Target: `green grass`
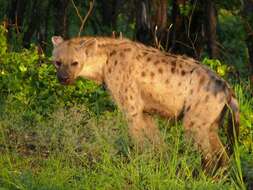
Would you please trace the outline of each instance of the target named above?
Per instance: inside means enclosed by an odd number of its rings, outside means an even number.
[[[43,117],[34,121],[27,120],[27,116],[22,112],[22,108],[17,108],[11,105],[5,105],[5,110],[1,116],[0,125],[0,190],[7,189],[43,189],[47,190],[80,189],[167,189],[243,189],[252,188],[253,174],[253,151],[252,141],[253,101],[250,96],[245,95],[245,88],[240,85],[234,85],[241,107],[241,134],[239,142],[235,145],[235,155],[231,161],[231,167],[227,173],[218,172],[215,176],[206,176],[201,168],[200,155],[191,144],[185,142],[181,122],[170,122],[156,118],[167,145],[164,150],[158,151],[150,149],[140,154],[134,149],[128,136],[127,125],[120,111],[107,112],[95,117],[84,105],[74,106],[68,110],[60,106],[47,118]]]

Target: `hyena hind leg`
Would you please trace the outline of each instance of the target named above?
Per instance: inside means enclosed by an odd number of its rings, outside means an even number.
[[[226,151],[226,149],[223,145],[218,135],[218,132],[219,124],[217,121],[210,126],[208,139],[209,139],[210,146],[212,154],[212,158],[209,162],[209,160],[203,160],[204,167],[208,169],[209,170],[213,171],[218,168],[225,167],[228,165],[229,161],[229,157]]]
[[[217,168],[223,167],[227,165],[229,161],[229,158],[223,145],[222,144],[218,135],[218,122],[210,122],[203,124],[197,124],[201,122],[196,122],[196,117],[194,122],[190,119],[185,119],[184,122],[184,126],[185,130],[186,138],[190,140],[193,140],[195,146],[201,151],[202,155],[202,165],[205,171],[210,174],[214,172]]]

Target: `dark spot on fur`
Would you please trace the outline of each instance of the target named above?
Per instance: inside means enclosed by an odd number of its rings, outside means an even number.
[[[210,76],[211,80],[216,80],[216,77],[212,75],[211,74],[211,78]]]
[[[200,78],[198,87],[198,91],[199,91],[205,81],[205,76],[202,75]]]
[[[114,49],[111,53],[110,51],[110,56],[112,56],[116,54],[117,53]]]
[[[129,98],[130,98],[131,101],[133,98],[131,94]]]
[[[138,60],[139,60],[143,57],[141,55],[137,55],[136,58]]]
[[[142,52],[142,55],[145,56],[149,53],[147,52]]]
[[[200,101],[197,101],[194,106],[194,108],[195,108],[199,105]]]
[[[111,73],[111,68],[110,69],[109,67],[108,72]]]
[[[151,59],[149,56],[147,59],[147,61],[148,63]]]
[[[180,83],[179,81],[178,86],[181,86],[181,82]]]
[[[181,72],[182,77],[183,76],[184,76],[186,72],[183,70]]]
[[[175,73],[175,67],[172,67],[171,70],[172,73]]]
[[[179,67],[182,68],[182,64],[180,62]]]
[[[154,62],[154,65],[157,65],[161,62],[158,60]]]
[[[146,75],[147,74],[143,71],[141,74],[142,77],[145,77]]]
[[[125,88],[125,94],[128,90],[128,88]]]
[[[189,124],[190,127],[194,126],[195,124],[192,120]]]
[[[202,126],[206,126],[208,123],[207,122],[203,122],[202,125]],[[200,127],[200,126],[199,125],[199,127]]]
[[[166,63],[168,62],[164,59],[162,59],[161,61],[162,63]]]
[[[171,63],[173,67],[176,67],[176,60],[173,60]]]
[[[186,112],[190,111],[191,107],[191,105],[186,108]]]
[[[131,116],[134,117],[135,117],[139,114],[136,113]]]
[[[191,96],[193,93],[193,89],[191,89],[190,92]]]
[[[220,79],[215,77],[216,76],[211,76],[211,80],[209,80],[207,86],[206,84],[205,90],[210,91],[214,94],[215,98],[216,97],[218,93],[223,92],[225,91],[226,87],[226,83]]]
[[[169,83],[169,79],[166,79],[165,83],[166,81],[167,85]]]
[[[205,102],[207,102],[209,99],[210,98],[208,94],[205,98]]]
[[[199,83],[200,86],[204,84],[203,83],[205,82],[205,76],[202,75],[200,78]]]
[[[205,90],[209,91],[211,88],[211,81],[210,79],[206,85]]]
[[[163,69],[161,68],[159,68],[158,71],[161,75],[163,73]]]
[[[118,62],[119,61],[115,60],[114,65],[116,66]]]
[[[125,54],[122,52],[120,52],[120,57],[125,57]]]
[[[150,75],[152,78],[155,76],[154,72],[151,72]]]
[[[219,79],[215,79],[215,85],[213,89],[213,92],[216,97],[218,93],[224,91],[225,91],[226,86],[224,82],[223,81]]]
[[[125,48],[123,51],[127,52],[131,51],[131,48]]]
[[[133,106],[131,106],[131,109],[134,110],[136,108]]]

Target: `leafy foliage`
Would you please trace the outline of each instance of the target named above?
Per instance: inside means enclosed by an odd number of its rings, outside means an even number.
[[[1,70],[0,79],[1,83],[0,84],[1,92],[0,92],[2,104],[1,105],[1,113],[6,111],[5,107],[9,104],[22,109],[22,111],[26,113],[28,118],[33,119],[45,115],[50,115],[53,110],[60,105],[70,107],[77,103],[85,104],[90,108],[92,112],[97,114],[106,109],[114,109],[112,104],[109,100],[107,93],[99,86],[89,81],[77,81],[76,85],[68,87],[59,84],[55,76],[55,70],[49,59],[43,55],[39,55],[35,46],[32,46],[29,50],[23,49],[20,53],[12,52],[7,52],[7,46],[5,37],[2,31],[1,40],[1,57],[0,72]],[[95,109],[99,106],[99,109]]]
[[[226,65],[221,63],[220,61],[216,59],[212,59],[204,58],[202,62],[202,63],[206,65],[217,73],[222,77],[226,77],[225,76],[229,70],[229,67]]]

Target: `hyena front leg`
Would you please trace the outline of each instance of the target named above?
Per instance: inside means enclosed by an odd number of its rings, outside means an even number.
[[[222,144],[218,135],[218,124],[219,123],[214,120],[203,123],[200,116],[199,118],[192,116],[191,117],[186,115],[184,119],[184,126],[187,140],[188,139],[192,139],[196,147],[201,150],[202,156],[202,165],[206,172],[210,174],[214,172],[217,168],[228,165],[229,159],[224,147]]]
[[[163,141],[159,130],[155,124],[152,117],[149,115],[142,112],[132,116],[129,120],[129,133],[132,138],[134,142],[139,148],[143,149],[144,147],[152,145],[152,147],[160,149],[163,145]]]
[[[159,147],[162,143],[163,145],[162,140],[160,134],[160,133],[151,116],[144,112],[144,102],[141,96],[141,94],[138,87],[135,83],[132,83],[125,86],[123,84],[121,91],[122,91],[121,95],[119,99],[119,104],[123,111],[126,115],[128,123],[129,129],[129,133],[134,143],[135,144],[142,149],[146,146],[150,146],[150,144],[156,147]],[[123,92],[127,92],[128,93],[123,93]]]
[[[130,115],[127,117],[128,125],[129,134],[133,142],[138,148],[143,149],[144,143],[145,145],[145,137],[144,133],[145,123],[144,123],[142,118],[141,117],[142,112],[138,112],[140,113],[137,113]]]
[[[159,149],[160,147],[161,149],[163,145],[164,147],[164,142],[160,133],[158,126],[157,127],[152,116],[146,113],[143,114],[143,119],[146,125],[144,131],[144,132],[146,136],[149,140],[150,142],[153,146],[154,147]]]

